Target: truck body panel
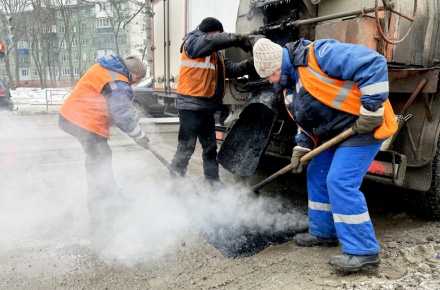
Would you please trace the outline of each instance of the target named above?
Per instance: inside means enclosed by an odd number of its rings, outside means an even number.
[[[389,99],[401,129],[384,145],[371,166],[365,178],[377,183],[388,184],[402,191],[419,215],[440,220],[440,148],[439,144],[440,122],[440,94],[439,85],[440,63],[440,3],[436,0],[395,0],[391,1],[369,0],[304,0],[300,1],[278,0],[240,0],[236,29],[236,33],[250,33],[255,41],[261,37],[266,37],[282,46],[300,38],[315,40],[325,38],[332,38],[343,42],[363,45],[382,54],[387,59],[390,91]],[[295,143],[296,126],[284,110],[268,101],[269,90],[262,101],[261,92],[265,90],[263,80],[249,76],[248,80],[231,80],[230,89],[222,103],[229,105],[231,112],[223,127],[218,128],[221,145],[218,156],[220,164],[228,170],[242,177],[251,176],[259,161],[251,158],[259,158],[264,155],[275,155],[282,158],[289,158]],[[241,60],[251,56],[240,52],[226,50],[227,57]],[[271,110],[273,114],[258,115],[251,112],[263,112],[267,109]],[[256,134],[261,134],[265,137],[257,139],[249,137]],[[260,128],[271,128],[270,132],[260,132]],[[263,142],[254,146],[248,146],[250,142]],[[273,101],[279,97],[273,93]],[[266,89],[271,85],[266,83]]]
[[[226,32],[235,32],[235,21],[238,2],[234,0],[218,1],[215,2],[202,0],[157,0],[152,2],[152,60],[154,84],[154,90],[164,96],[175,97],[179,75],[180,63],[180,48],[182,43],[182,39],[187,33],[196,28],[205,17],[215,17],[221,21]]]

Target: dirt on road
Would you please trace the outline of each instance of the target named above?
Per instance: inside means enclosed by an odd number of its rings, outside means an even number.
[[[234,259],[225,257],[207,238],[206,229],[218,222],[238,226],[245,224],[284,231],[289,227],[302,228],[307,207],[307,198],[302,177],[291,174],[284,176],[266,188],[259,200],[248,200],[244,194],[249,187],[275,171],[267,165],[251,180],[244,181],[245,186],[208,195],[198,195],[193,191],[185,191],[185,186],[169,187],[167,170],[152,155],[139,148],[130,138],[116,132],[110,143],[113,149],[115,175],[129,197],[136,201],[117,222],[110,235],[98,243],[91,237],[86,203],[87,195],[81,147],[56,129],[56,116],[44,116],[31,120],[14,119],[14,128],[5,125],[7,118],[1,118],[0,131],[0,185],[0,289],[171,289],[363,289],[440,289],[440,222],[426,221],[411,216],[401,207],[399,194],[390,192],[390,188],[364,187],[370,212],[381,249],[381,266],[376,270],[347,274],[339,273],[327,263],[330,257],[341,253],[341,248],[302,248],[289,241],[273,244],[254,255]],[[146,128],[153,145],[167,160],[171,160],[176,141],[177,125],[155,128],[154,134]],[[203,187],[201,151],[199,147],[191,160],[188,174],[201,192]],[[237,179],[222,169],[222,178],[226,184],[237,184]],[[28,136],[36,130],[42,130],[39,134]],[[187,194],[172,195],[178,190]],[[283,166],[272,162],[278,169]]]

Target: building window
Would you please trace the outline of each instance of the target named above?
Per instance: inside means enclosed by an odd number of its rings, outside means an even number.
[[[62,19],[62,12],[61,11],[57,11],[56,15],[57,19]]]
[[[81,39],[81,46],[87,46],[88,44],[86,39]]]
[[[33,76],[37,76],[37,70],[36,69],[32,69],[32,74]]]
[[[85,9],[81,9],[79,12],[79,16],[81,17],[85,15]]]
[[[67,47],[66,42],[63,38],[63,40],[61,40],[60,46],[62,49],[66,49]]]
[[[87,24],[83,23],[82,25],[81,23],[81,31],[84,31],[82,32],[87,31]]]
[[[72,39],[71,45],[73,46],[71,47],[77,47],[77,40],[76,39]]]
[[[61,72],[62,72],[62,76],[69,76],[70,74],[70,69],[68,68],[63,68]]]
[[[77,53],[73,53],[72,56],[72,60],[74,61],[78,61],[79,57],[78,59],[78,54]]]
[[[29,43],[26,41],[18,41],[17,45],[18,49],[29,49]]]
[[[61,62],[68,62],[69,61],[68,54],[65,54],[61,55]]]
[[[76,26],[72,26],[74,27],[71,27],[70,32],[76,32]]]
[[[111,4],[108,2],[103,2],[105,3],[100,3],[96,5],[96,11],[111,11]]]
[[[21,75],[24,76],[28,76],[29,74],[29,70],[27,69],[22,69],[21,71]]]
[[[125,35],[119,35],[117,38],[117,43],[121,44],[125,44],[126,43],[126,39]]]
[[[79,68],[74,68],[74,75],[79,75]]]
[[[18,58],[19,63],[28,63],[29,61],[28,55],[19,55]]]
[[[87,53],[83,53],[82,59],[83,61],[87,61],[88,60],[88,56]]]
[[[59,28],[59,32],[61,33],[65,33],[65,27],[62,25],[60,25]]]
[[[98,18],[97,21],[96,26],[97,28],[104,27],[110,27],[110,22],[108,18]]]

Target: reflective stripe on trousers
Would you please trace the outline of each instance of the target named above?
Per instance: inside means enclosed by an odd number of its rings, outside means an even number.
[[[307,182],[309,202],[309,232],[313,235],[326,238],[337,236],[342,246],[343,253],[359,255],[367,255],[379,253],[379,246],[375,236],[374,229],[368,213],[368,209],[364,195],[359,189],[364,176],[380,148],[381,144],[374,145],[354,147],[339,147],[335,150],[327,150],[312,159],[307,172]]]

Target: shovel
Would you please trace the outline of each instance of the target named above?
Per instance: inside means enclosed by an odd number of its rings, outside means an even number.
[[[171,166],[159,152],[157,152],[148,142],[147,148],[145,148],[152,152],[159,161],[168,169],[170,173],[174,173],[174,171]],[[197,188],[194,181],[188,176],[185,176],[186,179],[185,180],[189,181],[189,182],[196,193],[197,194],[199,194],[197,190]],[[184,180],[184,177],[181,177],[177,174],[172,174],[175,176],[179,178],[180,180]]]
[[[313,150],[301,157],[300,162],[305,162],[310,160],[314,157],[333,146],[337,144],[351,136],[355,134],[354,128],[350,128],[336,136],[325,143],[319,146]],[[252,191],[256,194],[259,194],[259,190],[280,176],[286,173],[290,172],[295,168],[290,164],[273,174],[256,185],[252,187]]]
[[[151,151],[155,156],[170,172],[171,173],[173,171],[170,164],[166,161],[164,157],[157,152],[148,142],[147,149]]]

